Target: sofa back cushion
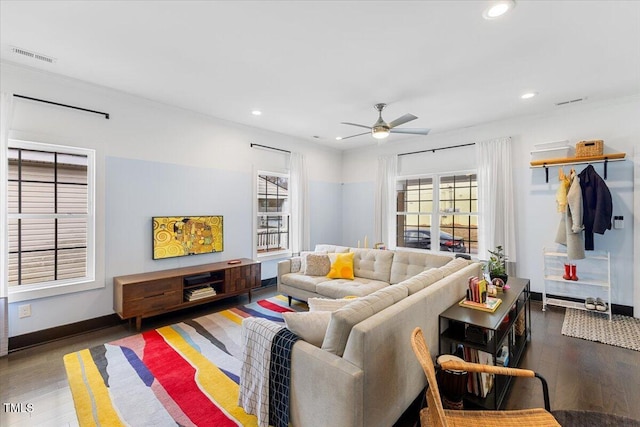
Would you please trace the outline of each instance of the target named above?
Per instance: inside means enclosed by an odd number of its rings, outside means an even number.
[[[325,244],[317,244],[315,247],[315,251],[317,252],[334,253],[345,253],[349,252],[349,247],[335,245]]]
[[[439,268],[445,277],[454,273],[474,262],[461,258],[455,258],[445,265]]]
[[[404,286],[389,286],[367,296],[359,298],[347,305],[331,313],[331,318],[321,348],[342,357],[350,333],[353,326],[399,301],[408,296],[408,289]]]
[[[442,279],[444,276],[443,272],[436,268],[431,268],[405,280],[398,285],[407,287],[409,295],[411,295],[425,288]]]
[[[423,252],[396,251],[391,268],[390,281],[391,284],[399,283],[427,270],[440,267],[451,261],[453,257]]]
[[[389,283],[394,252],[392,251],[372,249],[352,249],[351,250],[354,254],[354,275],[358,277],[386,282]]]

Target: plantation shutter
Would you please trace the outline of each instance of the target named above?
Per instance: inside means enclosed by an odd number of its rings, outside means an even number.
[[[88,195],[87,156],[80,155],[10,148],[8,158],[8,220],[9,253],[8,274],[9,286],[31,284],[83,277],[87,275]]]

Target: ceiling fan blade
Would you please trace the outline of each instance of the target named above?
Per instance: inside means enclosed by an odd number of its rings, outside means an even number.
[[[397,126],[401,125],[410,121],[417,119],[417,118],[419,118],[412,114],[405,114],[405,115],[398,118],[388,123],[389,128],[392,129]]]
[[[341,122],[341,124],[343,124],[355,126],[364,128],[371,129],[371,126],[367,126],[359,124],[347,122]]]
[[[402,128],[400,129],[392,129],[391,128],[390,133],[411,134],[427,135],[430,131],[430,129],[424,128]]]
[[[368,134],[369,135],[371,134],[370,130],[369,132],[361,133],[362,134],[357,134],[345,137],[342,137],[341,140],[347,139],[359,136],[366,135]]]

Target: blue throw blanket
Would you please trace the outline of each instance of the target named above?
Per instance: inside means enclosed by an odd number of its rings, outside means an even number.
[[[269,424],[275,427],[287,427],[289,424],[289,411],[291,360],[291,353],[293,346],[299,337],[289,330],[284,328],[277,332],[272,342],[269,381]]]

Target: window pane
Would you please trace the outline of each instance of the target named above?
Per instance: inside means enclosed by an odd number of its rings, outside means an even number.
[[[57,213],[77,213],[86,214],[88,209],[87,200],[87,185],[62,184],[58,184],[57,188],[58,192]]]
[[[288,186],[289,182],[287,177],[283,177],[267,175],[258,175],[257,183],[258,185],[258,206],[259,212],[289,212],[288,193]]]
[[[410,247],[424,249],[430,249],[430,239],[431,219],[431,215],[397,215],[396,241],[397,247]]]
[[[264,253],[274,251],[289,250],[289,216],[287,215],[279,216],[261,215],[256,219],[258,220],[257,229],[257,247],[258,253]]]
[[[58,248],[86,248],[87,244],[87,219],[83,218],[66,218],[58,220]]]
[[[10,281],[9,285],[13,284],[29,285],[35,283],[55,281],[55,263],[54,250],[49,251],[33,252],[28,252],[22,253],[20,257],[21,263],[21,283],[17,282],[18,274],[18,257],[11,256],[9,257],[15,264],[9,263],[9,277],[15,277],[16,279],[14,283]]]
[[[398,212],[431,212],[432,208],[433,192],[432,178],[423,178],[419,179],[415,179],[399,181],[397,185],[396,202]]]
[[[478,248],[477,242],[478,228],[478,215],[449,215],[440,217],[440,223],[441,237],[440,246],[442,251],[459,252],[464,252],[473,254],[477,254]]]
[[[477,212],[477,182],[475,173],[470,175],[442,176],[440,182],[439,197],[440,195],[439,212],[444,213]]]
[[[87,275],[87,267],[86,263],[87,255],[87,248],[63,249],[58,251],[58,265],[57,280],[76,278],[80,278]]]
[[[29,252],[45,250],[50,250],[55,248],[55,219],[20,219],[21,241],[21,246],[20,251],[25,252]],[[15,243],[10,240],[10,247],[18,248],[17,237],[17,232]]]

